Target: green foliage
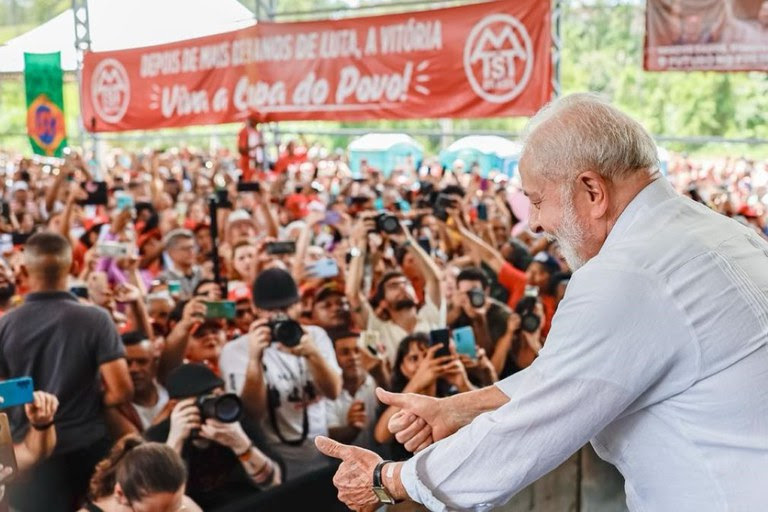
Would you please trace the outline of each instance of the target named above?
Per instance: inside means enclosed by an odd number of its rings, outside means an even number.
[[[686,73],[649,73],[642,70],[644,30],[644,3],[636,0],[601,0],[579,1],[563,0],[561,81],[563,92],[594,91],[608,96],[613,102],[638,119],[654,134],[672,136],[719,136],[733,138],[768,138],[768,73],[720,73],[708,72]],[[25,29],[47,20],[70,6],[70,0],[0,0],[0,41],[19,34]],[[23,87],[19,78],[0,78],[0,134],[25,132]],[[339,129],[439,130],[439,120],[389,120],[360,123],[320,122],[291,123],[291,131],[310,134],[313,130],[329,132]],[[328,13],[327,18],[355,15],[342,9],[346,4],[363,5],[381,0],[274,0],[276,12],[339,8],[340,13]],[[456,119],[451,123],[455,131],[500,131],[512,134],[519,132],[526,120],[511,118],[490,119]],[[672,149],[705,152],[747,152],[753,155],[768,155],[767,146],[697,145],[676,143],[667,145]],[[76,117],[79,111],[76,88],[71,82],[64,85],[69,134],[77,134]],[[344,147],[351,137],[331,134],[316,137],[324,142]],[[436,151],[441,142],[438,136],[416,136],[429,151]],[[206,127],[184,130],[197,143],[204,142],[201,132],[219,129]],[[0,137],[0,146],[15,145],[15,140]],[[252,11],[257,0],[238,0]],[[359,14],[374,14],[393,9],[377,8]],[[282,22],[293,19],[281,17]]]

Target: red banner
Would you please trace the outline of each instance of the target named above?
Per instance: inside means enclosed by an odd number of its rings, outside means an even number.
[[[761,0],[648,0],[646,11],[646,36],[644,66],[646,70],[657,71],[680,70],[684,71],[703,70],[736,71],[754,70],[768,71],[768,2]]]
[[[446,9],[332,21],[288,23],[262,23],[237,31],[164,45],[119,51],[85,54],[81,93],[83,121],[87,130],[100,132],[224,123],[241,120],[254,110],[269,120],[349,120],[531,115],[551,98],[551,66],[550,1],[533,0],[504,0]]]

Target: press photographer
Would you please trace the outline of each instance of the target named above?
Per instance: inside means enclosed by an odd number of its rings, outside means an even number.
[[[256,429],[242,422],[242,405],[237,395],[224,393],[224,382],[205,366],[200,364],[184,364],[169,375],[167,386],[170,399],[177,401],[169,418],[150,428],[144,436],[151,441],[164,442],[182,456],[189,470],[188,495],[205,510],[251,495],[261,489],[266,489],[279,484],[282,480],[282,471],[275,459],[265,454],[266,447]]]
[[[324,398],[335,399],[341,391],[341,371],[337,363],[331,340],[323,329],[316,326],[303,326],[298,323],[301,307],[297,286],[292,276],[282,269],[272,268],[261,272],[253,284],[252,297],[259,320],[254,323],[249,334],[226,344],[222,350],[219,366],[228,388],[241,396],[248,414],[260,420],[270,446],[284,460],[287,470],[286,478],[290,479],[327,466],[327,459],[316,450],[313,440],[317,435],[328,435]]]

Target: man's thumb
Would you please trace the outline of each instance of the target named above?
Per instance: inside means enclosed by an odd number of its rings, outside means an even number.
[[[378,398],[382,403],[400,408],[405,408],[409,403],[405,395],[400,393],[392,393],[387,391],[380,387],[376,388],[376,394]]]
[[[321,436],[317,436],[315,439],[315,445],[320,452],[328,456],[340,459],[344,459],[349,455],[351,448],[348,446],[340,443],[327,437]]]

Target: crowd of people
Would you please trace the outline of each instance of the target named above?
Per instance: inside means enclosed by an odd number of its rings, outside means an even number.
[[[290,142],[270,165],[263,149],[238,161],[225,151],[210,153],[187,148],[139,152],[115,150],[97,167],[73,151],[57,163],[0,153],[2,209],[0,217],[0,380],[31,376],[36,390],[33,403],[6,410],[13,435],[14,469],[5,458],[0,467],[0,505],[19,511],[118,511],[209,510],[240,505],[284,510],[292,498],[319,505],[331,486],[332,462],[316,450],[312,439],[321,435],[374,450],[392,460],[404,460],[421,447],[418,439],[401,446],[386,427],[397,409],[378,402],[375,387],[440,397],[484,387],[531,365],[542,347],[571,274],[559,247],[548,237],[528,230],[514,179],[493,171],[484,178],[473,165],[442,168],[435,160],[389,170],[364,166],[360,173],[352,172],[341,156]],[[767,237],[768,166],[740,158],[705,165],[680,156],[670,164],[669,177],[679,191],[753,227]]]

